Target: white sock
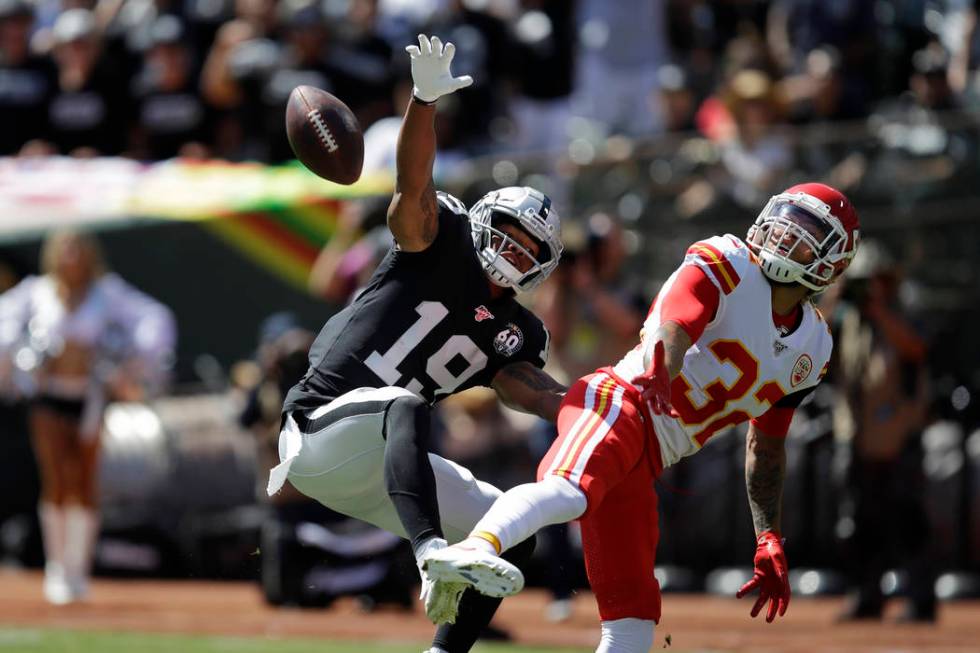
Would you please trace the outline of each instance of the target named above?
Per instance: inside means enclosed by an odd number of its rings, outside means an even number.
[[[420,544],[414,551],[415,558],[418,566],[421,568],[421,563],[429,552],[438,549],[444,548],[448,545],[445,539],[437,537],[431,537]]]
[[[43,546],[45,554],[46,568],[51,569],[57,569],[60,573],[64,568],[66,526],[65,511],[61,506],[47,501],[43,501],[38,504],[38,511],[42,533]]]
[[[648,653],[653,645],[655,621],[635,618],[626,618],[610,621],[601,621],[601,627],[602,631],[600,643],[595,653]]]
[[[582,515],[587,507],[587,498],[580,488],[563,477],[551,475],[535,483],[519,485],[509,490],[497,499],[483,518],[477,523],[472,532],[486,532],[498,537],[502,552],[523,541],[545,526],[574,520]]]
[[[90,575],[99,525],[97,516],[94,510],[77,504],[68,506],[65,510],[65,519],[66,523],[65,536],[66,549],[65,556],[65,569],[69,579],[80,580],[86,580]]]

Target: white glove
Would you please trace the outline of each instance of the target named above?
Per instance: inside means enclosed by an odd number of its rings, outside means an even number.
[[[413,93],[419,99],[425,102],[433,102],[443,95],[449,94],[472,84],[473,80],[470,76],[453,77],[450,67],[456,48],[451,42],[443,45],[439,37],[434,36],[430,39],[422,34],[418,34],[419,46],[412,45],[405,47],[411,58],[411,69],[414,86]]]

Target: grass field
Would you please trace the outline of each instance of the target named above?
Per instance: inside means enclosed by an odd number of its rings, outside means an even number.
[[[433,628],[417,606],[414,610],[384,609],[365,614],[355,599],[340,599],[328,609],[281,609],[266,605],[254,584],[243,582],[181,581],[148,579],[96,579],[89,602],[67,606],[51,606],[43,600],[41,572],[0,568],[0,653],[381,653],[421,653],[431,640]],[[900,624],[893,621],[904,605],[892,601],[882,622],[836,623],[835,618],[844,605],[841,597],[795,598],[786,617],[772,624],[749,617],[749,605],[728,596],[670,594],[665,597],[663,617],[655,633],[654,653],[978,653],[980,638],[980,600],[943,603],[938,624]],[[584,591],[574,596],[572,618],[556,625],[542,618],[549,598],[546,592],[531,588],[503,602],[496,623],[519,644],[481,644],[474,648],[474,653],[591,653],[599,639],[598,616],[594,598]]]
[[[421,653],[421,646],[401,643],[329,642],[320,639],[271,639],[228,637],[201,637],[147,634],[26,629],[0,629],[0,652],[5,653],[241,653]],[[473,649],[474,653],[584,653],[592,649],[574,648],[545,648],[498,644],[481,644]]]

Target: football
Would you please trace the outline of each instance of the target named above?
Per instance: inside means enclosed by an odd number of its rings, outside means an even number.
[[[363,164],[364,148],[363,134],[356,118],[347,105],[335,96],[321,89],[303,84],[293,89],[287,101],[286,114],[286,131],[289,143],[296,157],[309,169],[317,175],[332,182],[347,185],[356,182],[360,176]]]

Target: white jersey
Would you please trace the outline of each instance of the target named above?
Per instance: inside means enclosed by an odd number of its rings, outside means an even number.
[[[613,368],[620,378],[628,380],[644,372],[646,337],[653,334],[660,325],[660,299],[667,294],[683,266],[698,266],[721,291],[717,312],[700,337],[686,353],[680,375],[671,384],[671,405],[678,416],[654,415],[653,420],[665,467],[699,450],[712,435],[726,428],[760,416],[784,396],[807,390],[818,384],[826,370],[832,348],[832,339],[828,325],[812,304],[804,302],[802,320],[797,329],[786,336],[780,334],[772,320],[771,288],[754,255],[741,239],[729,234],[696,243],[689,248],[682,266],[668,279],[652,307],[641,334],[641,342]]]
[[[0,356],[15,356],[18,350],[26,346],[42,357],[58,350],[61,343],[71,342],[95,349],[99,355],[120,357],[139,364],[147,381],[156,382],[158,377],[166,373],[173,355],[176,338],[176,324],[170,309],[127,283],[117,275],[109,273],[95,281],[83,301],[73,310],[68,310],[59,296],[54,280],[48,276],[29,276],[0,296]]]

